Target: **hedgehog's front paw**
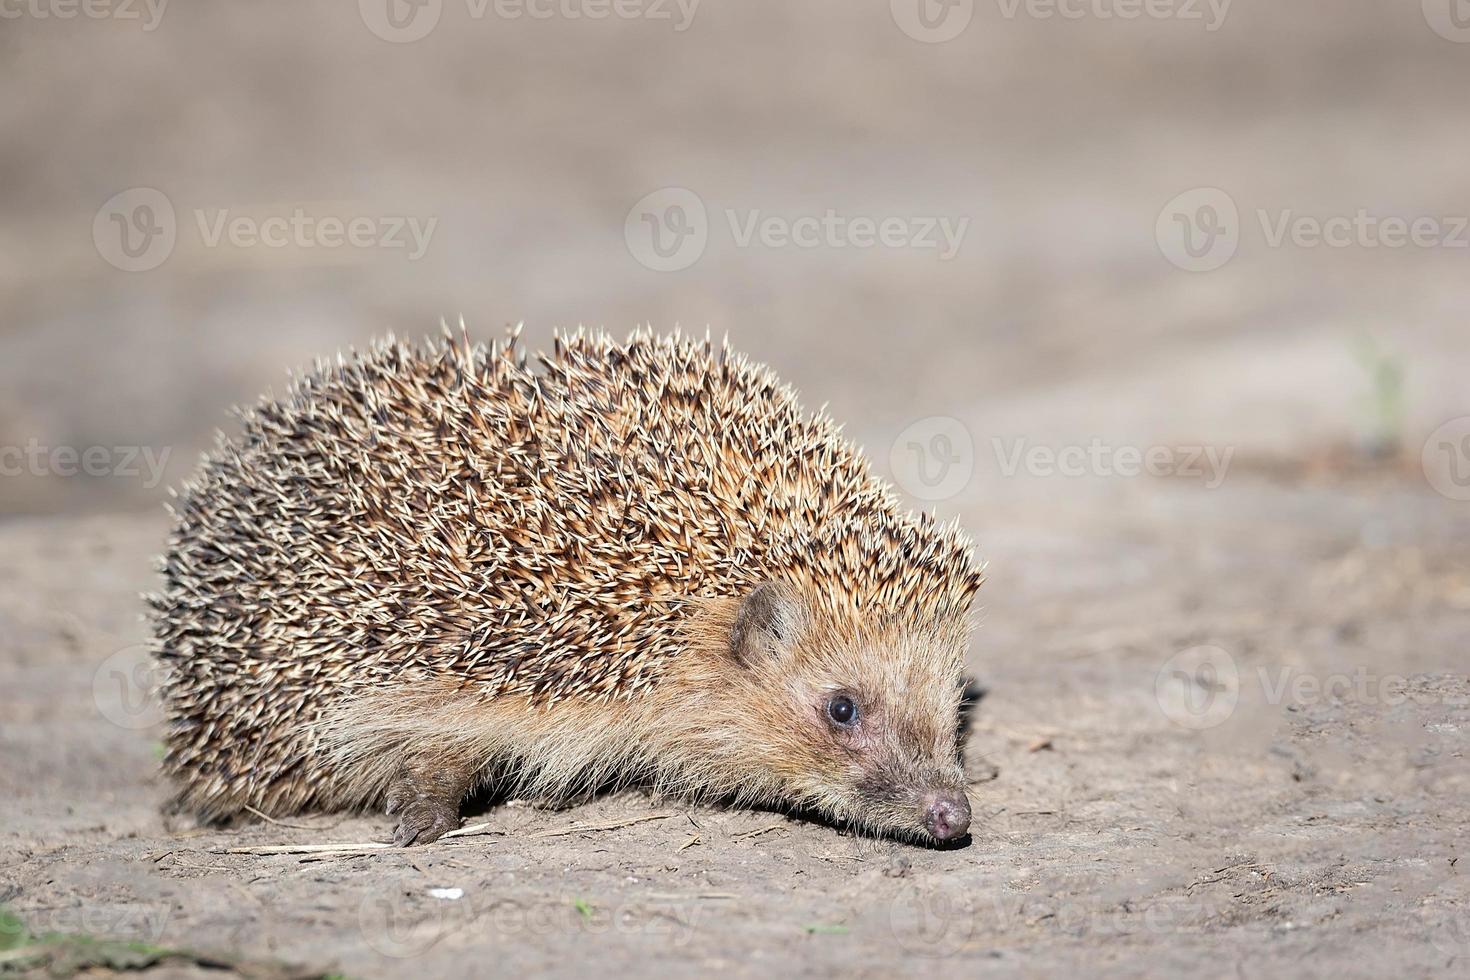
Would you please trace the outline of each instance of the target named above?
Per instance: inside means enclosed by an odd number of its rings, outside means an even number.
[[[399,821],[394,834],[394,845],[400,847],[431,843],[459,826],[458,806],[438,800],[421,797],[405,802],[399,801],[397,806],[390,802],[389,813],[398,812]]]
[[[406,757],[388,788],[385,801],[387,813],[400,817],[394,836],[394,844],[401,847],[432,842],[459,825],[459,807],[472,783],[475,767],[450,756],[428,752],[417,752]]]

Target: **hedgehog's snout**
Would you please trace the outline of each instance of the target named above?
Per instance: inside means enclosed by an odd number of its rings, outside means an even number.
[[[957,839],[968,833],[971,817],[971,809],[967,796],[961,791],[939,791],[926,796],[924,802],[924,827],[936,841],[948,841]]]

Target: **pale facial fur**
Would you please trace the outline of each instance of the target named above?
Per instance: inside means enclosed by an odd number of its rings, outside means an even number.
[[[962,656],[967,632],[963,624],[917,624],[871,614],[834,614],[815,599],[784,586],[765,585],[744,600],[730,634],[734,669],[728,672],[726,691],[709,710],[720,722],[710,730],[711,747],[730,759],[732,767],[767,772],[775,783],[772,795],[868,830],[902,836],[950,839],[964,834],[970,815],[956,741],[962,692]]]

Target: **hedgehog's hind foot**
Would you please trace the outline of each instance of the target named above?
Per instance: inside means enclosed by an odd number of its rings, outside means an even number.
[[[470,788],[474,770],[443,759],[416,758],[403,764],[389,789],[386,799],[386,812],[399,818],[392,843],[400,847],[431,843],[460,825],[459,809]]]

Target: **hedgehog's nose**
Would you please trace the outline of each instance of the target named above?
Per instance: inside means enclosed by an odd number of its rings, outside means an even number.
[[[971,817],[971,811],[968,799],[963,793],[949,792],[940,792],[928,797],[925,813],[925,827],[936,840],[947,841],[956,839],[964,835],[968,830]]]

